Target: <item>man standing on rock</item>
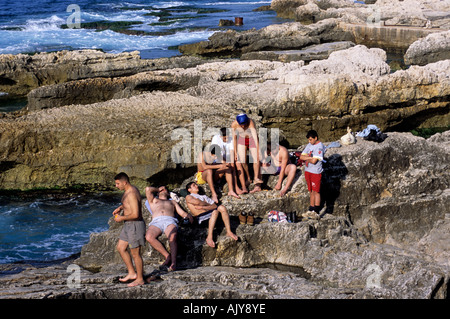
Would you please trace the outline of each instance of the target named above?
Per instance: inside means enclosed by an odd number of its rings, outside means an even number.
[[[118,243],[116,247],[128,270],[127,276],[118,279],[121,282],[133,281],[127,285],[130,287],[144,285],[143,272],[143,262],[140,249],[145,243],[145,224],[142,217],[141,204],[141,197],[137,188],[130,184],[128,175],[122,172],[115,176],[115,185],[120,191],[125,191],[121,199],[122,204],[113,212],[114,218],[116,222],[124,222],[122,230],[120,234]],[[136,269],[134,269],[132,260],[133,258]],[[127,249],[130,248],[131,256]]]
[[[248,166],[246,161],[247,157],[247,150],[249,150],[251,155],[253,164],[254,180],[255,187],[250,193],[261,191],[261,185],[262,183],[260,169],[259,142],[254,121],[244,113],[238,115],[231,125],[233,140],[233,145],[235,156],[235,160],[237,172],[237,176],[241,185],[242,193],[248,193],[247,187],[250,181]]]
[[[169,192],[165,186],[160,186],[159,188],[151,187],[146,187],[145,192],[152,216],[152,220],[146,233],[145,238],[151,245],[156,250],[164,256],[165,260],[162,266],[168,267],[169,272],[176,270],[177,242],[177,237],[178,221],[175,217],[175,210],[181,217],[189,219],[190,222],[193,223],[193,217],[182,209],[176,201],[170,199]],[[163,233],[166,235],[169,241],[170,250],[170,254],[158,239],[158,237]]]

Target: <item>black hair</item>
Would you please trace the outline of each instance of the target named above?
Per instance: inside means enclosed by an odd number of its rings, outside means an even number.
[[[192,184],[195,184],[195,182],[190,182],[186,185],[186,189],[190,194],[189,189],[190,187],[191,189]]]
[[[129,178],[127,174],[123,172],[121,172],[115,176],[114,179],[115,180],[124,180],[128,182],[129,182]]]
[[[315,130],[311,130],[307,132],[306,138],[318,138],[318,135],[316,131]]]

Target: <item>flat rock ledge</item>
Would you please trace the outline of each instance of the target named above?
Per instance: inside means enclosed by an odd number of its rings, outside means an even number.
[[[158,270],[157,264],[145,264],[146,276],[154,275],[156,280],[140,287],[129,288],[117,280],[126,271],[121,264],[107,264],[101,272],[92,272],[76,266],[79,260],[70,260],[60,264],[42,268],[30,265],[8,266],[2,265],[1,288],[0,298],[99,299],[153,299],[157,298],[172,299],[286,299],[290,298],[327,299],[397,298],[405,299],[447,298],[448,272],[443,268],[424,261],[413,253],[390,246],[367,243],[359,237],[357,232],[342,218],[327,216],[321,220],[285,224],[263,223],[254,226],[242,225],[235,228],[240,240],[236,242],[222,235],[218,237],[217,249],[203,247],[204,265],[168,273]]]

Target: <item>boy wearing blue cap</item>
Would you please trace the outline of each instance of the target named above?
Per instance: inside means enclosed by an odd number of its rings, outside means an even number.
[[[250,177],[246,160],[247,154],[247,150],[249,150],[252,158],[254,175],[254,182],[255,186],[251,193],[253,193],[261,190],[262,181],[260,177],[260,167],[259,144],[258,138],[254,121],[248,117],[245,113],[241,113],[236,117],[231,126],[233,138],[234,152],[235,153],[234,157],[236,164],[237,173],[242,189],[242,193],[248,193],[247,187],[250,183]]]

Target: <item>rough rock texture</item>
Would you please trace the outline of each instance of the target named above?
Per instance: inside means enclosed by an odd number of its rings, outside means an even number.
[[[424,65],[442,60],[450,59],[450,30],[445,32],[435,33],[431,34],[424,38],[416,41],[409,47],[405,54],[405,63],[409,64]]]
[[[315,22],[330,18],[337,18],[343,21],[351,23],[363,23],[376,24],[380,23],[392,26],[402,26],[425,27],[428,20],[432,22],[432,27],[439,27],[443,29],[450,29],[450,16],[449,12],[450,6],[447,1],[433,0],[378,0],[373,4],[363,4],[345,0],[300,0],[296,1],[288,0],[273,0],[271,4],[271,8],[276,11],[279,16],[305,22]]]
[[[180,52],[189,55],[212,56],[231,56],[238,57],[245,53],[251,52],[298,49],[303,47],[328,41],[340,41],[351,40],[347,35],[337,28],[338,20],[334,19],[328,19],[312,25],[306,25],[296,22],[268,26],[259,30],[252,29],[247,31],[239,32],[233,30],[229,30],[225,32],[216,32],[206,41],[183,45],[179,47]]]
[[[89,105],[73,105],[30,113],[21,117],[7,116],[0,119],[0,159],[2,166],[0,173],[0,188],[22,189],[86,184],[108,186],[113,175],[123,169],[141,184],[158,173],[178,172],[171,156],[172,148],[180,142],[181,136],[170,136],[176,128],[186,128],[190,134],[187,138],[193,146],[195,120],[202,120],[201,134],[206,133],[206,128],[228,127],[237,114],[245,110],[256,120],[258,127],[279,128],[291,147],[305,144],[305,133],[311,128],[316,129],[323,141],[337,140],[344,134],[349,126],[355,131],[364,129],[368,124],[375,124],[383,131],[414,128],[420,125],[435,127],[448,125],[450,85],[449,80],[450,59],[422,66],[412,66],[407,70],[391,73],[383,50],[356,46],[350,49],[333,52],[328,59],[304,65],[303,61],[287,63],[254,60],[207,63],[188,69],[176,69],[139,74],[128,79],[160,81],[172,87],[195,84],[187,89],[174,92],[156,91]],[[199,136],[200,142],[205,144],[211,136]],[[117,95],[130,93],[129,88],[125,87]],[[185,166],[193,167],[195,157],[191,156],[191,163]]]
[[[241,60],[266,60],[286,62],[298,61],[302,61],[309,62],[313,60],[320,60],[328,58],[331,53],[335,51],[346,49],[354,46],[355,44],[349,41],[342,41],[338,42],[335,42],[313,45],[304,48],[300,50],[271,51],[261,51],[246,53],[241,56]]]
[[[110,78],[130,75],[149,70],[194,66],[203,62],[199,58],[180,57],[146,60],[141,59],[138,51],[118,54],[111,54],[93,50],[76,50],[74,51],[63,51],[48,53],[40,53],[32,56],[24,54],[12,55],[8,54],[4,55],[0,55],[0,91],[7,93],[11,96],[24,96],[37,87],[70,81],[90,78],[101,77]]]
[[[229,208],[233,229],[239,237],[238,242],[228,238],[220,224],[216,227],[215,236],[217,247],[213,249],[205,244],[206,228],[180,226],[178,238],[178,265],[181,270],[169,273],[157,269],[163,258],[147,244],[143,252],[146,274],[159,276],[159,280],[138,288],[126,288],[116,280],[126,271],[115,248],[121,225],[110,219],[108,232],[91,234],[90,242],[84,246],[78,259],[42,269],[31,265],[2,265],[0,278],[1,298],[252,298],[330,298],[334,299],[363,298],[394,298],[407,299],[448,298],[450,267],[449,233],[450,221],[446,208],[450,197],[449,162],[450,132],[444,132],[427,140],[404,133],[390,133],[385,141],[379,144],[357,138],[357,144],[327,149],[323,188],[325,206],[320,220],[303,220],[297,223],[267,223],[267,214],[269,209],[303,212],[308,204],[306,185],[300,173],[291,191],[281,199],[275,190],[264,191],[238,199],[223,197],[223,204]],[[80,265],[80,287],[71,288],[67,285],[69,264]],[[254,212],[257,217],[255,226],[239,225],[236,215],[241,211]],[[152,218],[144,207],[144,217],[147,223]],[[274,186],[275,178],[270,177],[268,184]],[[167,246],[167,240],[164,235],[159,239]],[[428,160],[433,153],[433,161]]]

